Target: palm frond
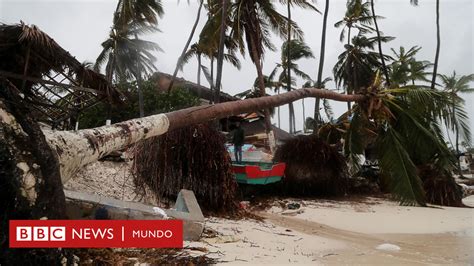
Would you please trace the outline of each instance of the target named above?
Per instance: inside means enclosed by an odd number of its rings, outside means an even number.
[[[402,205],[413,205],[418,204],[422,206],[426,206],[426,201],[424,192],[421,181],[417,174],[417,170],[408,153],[405,148],[402,137],[387,123],[385,131],[380,132],[379,135],[376,146],[379,159],[379,164],[384,175],[390,178],[392,192]]]

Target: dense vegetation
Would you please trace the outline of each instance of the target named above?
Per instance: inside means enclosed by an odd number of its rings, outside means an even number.
[[[139,111],[139,100],[135,84],[134,83],[121,85],[122,91],[126,91],[127,96],[126,104],[114,108],[108,109],[108,104],[100,103],[82,113],[79,119],[79,128],[90,128],[104,125],[106,120],[107,119],[111,119],[113,124],[114,123],[136,118]],[[150,115],[168,112],[194,106],[198,103],[199,99],[194,95],[183,89],[177,88],[169,93],[159,91],[152,81],[144,81],[142,84],[143,100],[145,114]]]

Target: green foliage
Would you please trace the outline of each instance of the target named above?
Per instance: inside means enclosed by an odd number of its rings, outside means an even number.
[[[197,105],[200,99],[183,89],[175,88],[169,93],[159,91],[151,80],[142,83],[142,87],[144,98],[144,105],[145,113],[149,115],[173,111]],[[131,119],[137,118],[139,113],[138,104],[138,96],[135,89],[125,92],[129,95],[128,100],[123,106],[111,110],[111,118],[113,123]],[[105,104],[101,103],[89,109],[82,113],[79,119],[80,128],[90,128],[104,125],[107,118],[107,108]],[[136,87],[129,85],[125,87]]]
[[[352,43],[345,45],[346,50],[338,56],[338,60],[333,69],[336,84],[338,87],[342,85],[348,93],[360,93],[360,88],[369,86],[373,80],[374,77],[377,70],[382,67],[380,60],[380,54],[374,50],[374,48],[378,41],[378,37],[367,37],[361,34],[360,34],[352,38]],[[383,37],[380,40],[384,42],[392,41],[393,37]],[[391,57],[384,55],[385,60],[391,60]]]
[[[391,188],[392,192],[400,201],[402,205],[414,205],[417,203],[425,207],[426,203],[423,187],[422,186],[421,181],[417,174],[417,170],[406,149],[406,146],[398,132],[391,127],[388,123],[385,131],[381,131],[376,145],[379,158],[379,163],[383,174],[390,177],[391,183]]]
[[[139,1],[127,0],[119,0],[116,10],[114,14],[113,25],[108,38],[101,44],[103,49],[97,58],[94,67],[95,72],[99,72],[104,64],[107,79],[111,82],[126,82],[133,79],[140,79],[146,74],[150,73],[156,70],[154,64],[156,57],[151,53],[162,49],[155,43],[137,38],[140,35],[158,31],[157,25],[158,23],[157,16],[161,16],[164,14],[160,1],[154,0],[143,0]]]
[[[415,85],[415,81],[429,82],[428,76],[431,74],[428,70],[432,65],[429,61],[420,61],[416,60],[416,55],[421,49],[421,47],[415,46],[411,47],[407,52],[404,47],[401,45],[398,51],[391,49],[395,57],[393,63],[389,65],[390,75],[390,79],[393,86],[403,86],[408,84],[409,82],[413,85]]]
[[[360,163],[358,157],[358,155],[364,154],[364,152],[366,145],[364,141],[365,137],[363,134],[363,128],[366,121],[363,116],[364,114],[361,112],[356,110],[360,108],[356,105],[351,119],[349,128],[346,132],[344,137],[345,141],[344,146],[344,154],[347,159],[352,173],[357,173],[360,169]]]

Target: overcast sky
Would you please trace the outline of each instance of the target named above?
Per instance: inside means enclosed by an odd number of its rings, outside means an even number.
[[[94,61],[101,50],[100,43],[108,37],[117,0],[68,0],[58,1],[36,0],[0,0],[0,23],[17,23],[21,20],[29,24],[34,24],[47,33],[80,61]],[[376,13],[386,18],[379,21],[379,27],[386,35],[395,36],[396,40],[384,45],[384,52],[390,54],[390,48],[422,46],[417,59],[434,61],[436,42],[435,13],[435,0],[420,0],[419,7],[410,6],[409,0],[376,0]],[[441,51],[438,73],[449,74],[454,70],[461,75],[474,73],[473,35],[474,7],[472,0],[440,0]],[[191,0],[189,5],[183,0],[178,4],[176,0],[163,0],[165,16],[159,21],[161,32],[143,37],[159,44],[165,52],[157,54],[156,66],[159,71],[171,73],[187,39],[198,9],[198,0]],[[315,54],[316,59],[298,61],[301,70],[316,78],[320,47],[322,15],[294,8],[292,12],[292,16],[305,33],[305,40]],[[334,23],[342,18],[345,12],[345,0],[331,0],[328,23],[324,77],[332,77],[332,68],[344,47],[339,41],[340,29],[334,28]],[[242,67],[240,71],[227,64],[224,65],[223,80],[224,91],[233,95],[250,88],[256,77],[256,69],[247,55],[242,61]],[[269,74],[279,60],[280,52],[266,51],[264,65],[264,73]],[[191,81],[196,81],[197,60],[189,63],[179,75]],[[470,114],[471,127],[474,123],[474,94],[465,97],[467,110]],[[302,128],[303,115],[301,101],[295,102],[296,110],[297,130]],[[305,116],[312,116],[314,108],[314,99],[306,99],[305,104]],[[286,107],[282,107],[282,129],[288,129],[288,112]],[[342,113],[347,105],[340,103],[332,103],[337,115]],[[325,1],[317,0],[316,5],[323,12]],[[273,37],[274,44],[279,48],[282,42],[278,37]],[[204,24],[206,17],[203,9],[200,26]],[[286,7],[279,7],[281,13],[286,14]],[[335,88],[333,83],[327,87]],[[203,76],[203,85],[207,85]],[[276,115],[272,121],[276,123]]]

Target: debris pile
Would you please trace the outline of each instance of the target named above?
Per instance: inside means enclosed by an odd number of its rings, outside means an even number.
[[[291,194],[306,195],[340,195],[345,193],[347,189],[349,178],[347,167],[344,157],[333,147],[323,141],[316,136],[312,135],[309,136],[301,135],[287,141],[277,149],[274,159],[276,161],[286,163],[285,177],[282,185],[284,190]]]
[[[202,209],[207,212],[234,213],[238,208],[235,198],[237,186],[231,168],[231,161],[225,146],[225,138],[209,125],[200,124],[175,130],[164,135],[144,141],[137,146],[134,152],[134,161],[132,169],[136,186],[141,188],[145,184],[154,192],[160,200],[175,200],[178,193],[181,189],[193,190]]]

